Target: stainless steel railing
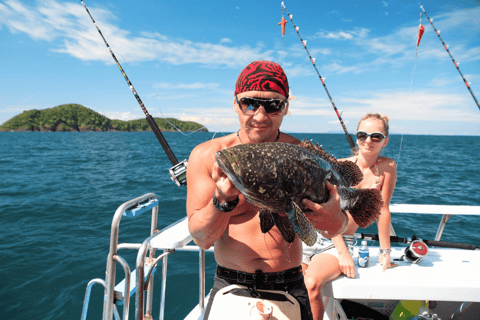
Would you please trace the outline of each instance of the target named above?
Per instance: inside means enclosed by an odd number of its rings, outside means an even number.
[[[199,307],[203,310],[205,302],[205,251],[199,247],[185,244],[190,240],[183,241],[181,245],[175,245],[176,248],[164,248],[162,254],[155,258],[156,250],[152,245],[152,241],[185,220],[182,219],[160,231],[157,229],[158,215],[158,200],[155,194],[150,193],[124,203],[116,211],[112,220],[109,252],[107,259],[105,280],[99,279],[92,279],[87,286],[81,318],[81,320],[87,320],[88,306],[93,285],[100,283],[104,288],[104,298],[102,320],[109,320],[113,317],[117,320],[128,320],[129,316],[131,284],[131,274],[135,276],[135,320],[148,320],[153,319],[152,315],[154,272],[158,263],[162,261],[162,279],[160,291],[160,304],[159,319],[164,320],[168,256],[176,251],[199,251]],[[118,243],[120,222],[123,216],[136,216],[150,209],[152,213],[150,235],[141,243]],[[138,250],[135,271],[131,273],[129,266],[125,259],[118,255],[118,251],[123,249]],[[125,274],[123,296],[115,289],[116,263],[121,265]],[[120,318],[115,301],[119,300],[123,301],[123,312]],[[207,252],[214,252],[211,247]],[[148,267],[146,272],[144,266]]]

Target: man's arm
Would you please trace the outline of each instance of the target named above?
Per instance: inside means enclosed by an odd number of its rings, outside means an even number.
[[[214,160],[215,146],[211,143],[207,143],[196,147],[192,152],[189,159],[187,173],[187,213],[189,221],[189,230],[196,244],[203,249],[209,249],[222,235],[228,226],[230,218],[237,210],[229,212],[223,212],[217,209],[213,204],[212,198],[215,191],[216,197],[220,203],[234,200],[238,196],[239,192],[223,173]]]
[[[305,212],[305,214],[309,220],[316,229],[321,231],[321,234],[325,237],[330,238],[343,233],[348,228],[348,216],[340,207],[340,197],[337,191],[337,186],[327,182],[326,185],[330,194],[329,200],[323,204],[318,204],[307,199],[303,199],[303,204],[312,211]]]

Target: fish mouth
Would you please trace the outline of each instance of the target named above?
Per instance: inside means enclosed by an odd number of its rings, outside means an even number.
[[[232,167],[232,163],[236,163],[236,162],[233,156],[227,151],[229,150],[223,150],[216,153],[215,156],[217,163],[221,169],[227,176],[229,180],[233,183],[240,192],[245,195],[244,193],[245,189],[240,179],[239,180],[236,174],[235,175],[235,170],[233,166]]]

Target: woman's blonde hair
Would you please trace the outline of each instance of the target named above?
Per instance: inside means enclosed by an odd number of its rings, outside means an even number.
[[[387,116],[382,114],[376,113],[369,113],[360,119],[360,120],[357,127],[357,132],[360,125],[363,121],[364,121],[368,119],[376,119],[382,121],[384,129],[383,132],[387,138],[389,135],[389,123],[388,125],[390,118]]]

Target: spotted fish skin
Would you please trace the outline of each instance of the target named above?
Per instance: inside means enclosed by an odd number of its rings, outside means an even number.
[[[307,209],[301,202],[305,198],[320,203],[326,202],[329,197],[326,181],[336,185],[340,198],[340,205],[343,210],[350,210],[352,216],[359,226],[366,227],[379,217],[382,202],[379,190],[371,189],[355,189],[350,187],[359,183],[363,178],[362,173],[354,163],[349,161],[338,162],[334,157],[328,154],[319,146],[303,141],[300,145],[296,145],[278,142],[272,143],[244,144],[225,149],[215,154],[218,165],[250,203],[261,209],[260,214],[260,224],[263,233],[268,232],[275,224],[279,229],[284,239],[290,243],[294,241],[295,236],[292,232],[298,234],[301,240],[310,246],[315,243],[317,235],[315,230],[304,214]],[[278,213],[286,213],[288,221],[283,216]]]

